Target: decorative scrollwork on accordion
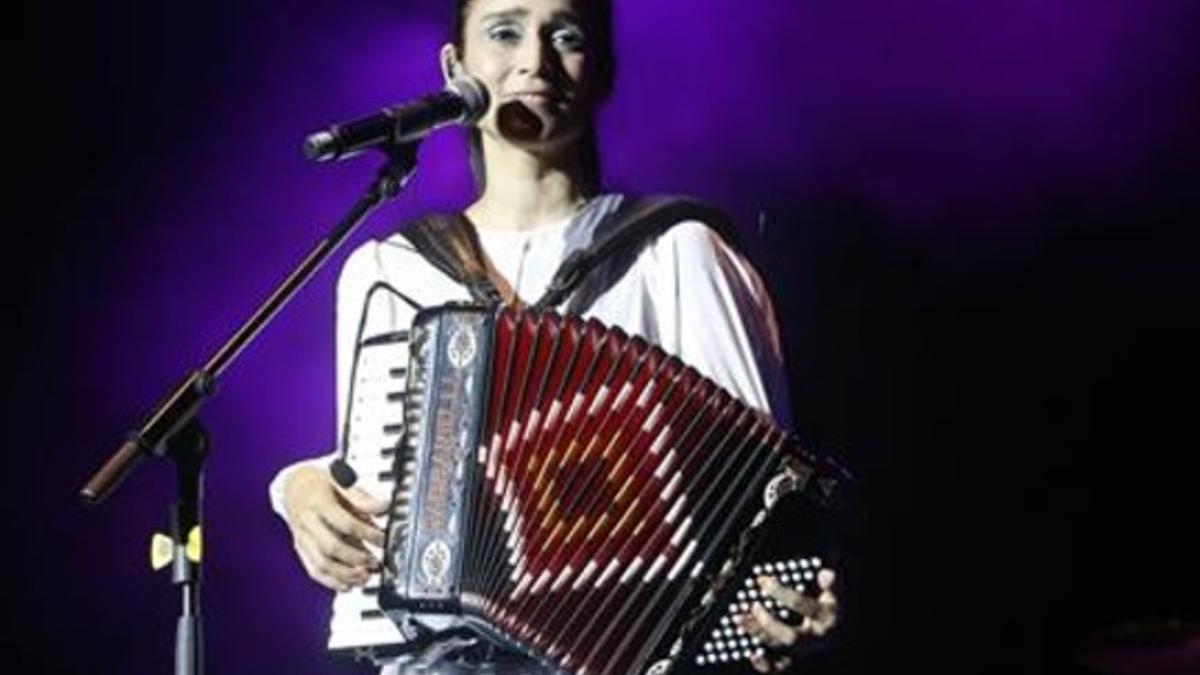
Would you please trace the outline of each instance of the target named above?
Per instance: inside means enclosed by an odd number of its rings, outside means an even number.
[[[824,510],[839,499],[847,476],[828,459],[808,452],[770,420],[658,347],[594,321],[535,311],[453,305],[420,312],[411,330],[404,451],[396,454],[398,480],[388,525],[379,604],[397,620],[470,631],[563,672],[589,674],[663,673],[745,658],[758,648],[746,636],[723,641],[741,586],[775,508],[789,492],[811,507]]]

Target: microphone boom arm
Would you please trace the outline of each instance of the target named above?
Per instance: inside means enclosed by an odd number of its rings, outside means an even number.
[[[104,500],[146,455],[163,456],[169,438],[194,419],[203,402],[215,392],[217,380],[242,351],[298,292],[345,239],[385,199],[395,197],[411,177],[416,167],[416,152],[419,144],[418,140],[381,147],[388,160],[364,193],[345,215],[211,358],[200,368],[187,376],[144,417],[140,425],[87,482],[79,493],[85,504],[94,505]]]

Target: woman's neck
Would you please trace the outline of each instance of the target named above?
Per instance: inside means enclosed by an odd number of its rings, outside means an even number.
[[[585,184],[576,151],[572,150],[559,157],[546,157],[506,143],[498,143],[485,135],[483,151],[486,182],[484,191],[474,203],[466,209],[466,216],[481,229],[527,230],[567,218],[579,210],[591,195]]]

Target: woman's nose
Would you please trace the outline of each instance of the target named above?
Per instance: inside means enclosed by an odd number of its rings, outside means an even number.
[[[523,74],[529,74],[543,76],[549,72],[549,60],[553,58],[553,50],[548,42],[540,34],[531,39],[525,40],[521,46],[518,55],[517,70]]]

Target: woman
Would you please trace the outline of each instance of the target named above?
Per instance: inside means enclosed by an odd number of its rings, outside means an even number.
[[[614,73],[610,7],[606,0],[458,0],[453,40],[441,50],[441,67],[447,80],[466,73],[480,80],[491,93],[490,108],[471,133],[471,157],[479,194],[463,213],[477,234],[490,280],[506,301],[533,303],[543,294],[560,262],[573,250],[586,245],[624,198],[602,193],[594,124],[597,111],[611,90]],[[607,261],[588,276],[592,282],[571,305],[583,314],[648,338],[759,409],[786,416],[787,401],[778,336],[770,303],[757,273],[706,224],[692,220],[674,225],[620,260]],[[367,547],[381,545],[384,535],[373,517],[385,511],[384,497],[361,487],[342,489],[331,480],[326,458],[288,466],[272,484],[273,503],[290,527],[298,555],[309,575],[320,584],[342,592],[367,583],[377,564]],[[366,311],[366,335],[408,328],[413,311],[402,302],[381,295],[363,305],[367,289],[384,280],[424,306],[462,298],[464,293],[425,260],[402,235],[363,245],[348,259],[338,285],[338,390],[341,421],[345,422],[350,365],[360,321]],[[791,645],[805,633],[823,634],[834,622],[833,573],[824,571],[821,610],[796,627],[779,622],[759,607],[742,619],[746,628],[769,644]],[[766,578],[764,588],[786,605],[796,600],[777,583]],[[757,658],[755,666],[764,672],[786,667],[786,659]]]

